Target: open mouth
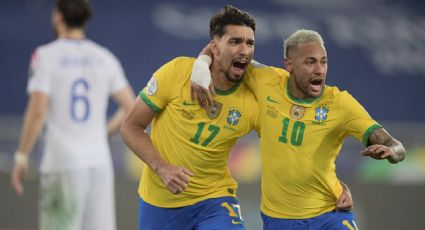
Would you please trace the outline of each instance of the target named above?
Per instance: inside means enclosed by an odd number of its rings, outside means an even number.
[[[234,61],[232,64],[233,69],[234,69],[237,74],[243,74],[248,65],[248,61],[246,60],[236,60],[238,61]]]
[[[315,79],[310,82],[311,88],[314,90],[312,91],[320,92],[322,88],[323,83],[323,79]]]

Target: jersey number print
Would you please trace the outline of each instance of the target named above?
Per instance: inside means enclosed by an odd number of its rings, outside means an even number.
[[[220,129],[220,127],[213,125],[209,125],[208,127],[208,131],[212,132],[211,133],[208,138],[203,141],[201,145],[203,146],[207,146],[215,137],[218,133]],[[194,137],[192,139],[191,137],[191,142],[196,143],[194,144],[199,144],[199,140],[205,126],[205,122],[202,122],[198,123],[198,128],[196,133]]]
[[[90,88],[88,82],[83,79],[78,79],[72,84],[71,93],[71,116],[73,121],[80,122],[84,122],[88,119],[90,112],[90,104],[88,99],[87,94]]]
[[[290,144],[294,146],[299,146],[302,144],[305,127],[305,123],[300,121],[295,121],[293,125],[292,130],[290,136]],[[283,126],[281,136],[279,136],[278,141],[283,143],[288,144],[288,130],[290,126],[290,119],[285,117],[282,121]]]

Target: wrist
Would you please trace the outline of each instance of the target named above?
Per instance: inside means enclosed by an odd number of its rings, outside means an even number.
[[[26,165],[24,166],[28,165],[29,159],[29,157],[27,153],[20,151],[16,151],[14,155],[14,160],[15,164]]]
[[[340,183],[342,187],[343,191],[345,191],[351,194],[351,192],[346,184],[342,182],[340,182]]]
[[[397,163],[403,160],[404,159],[404,155],[403,152],[405,152],[404,147],[401,145],[394,145],[396,146],[389,147],[394,153],[394,154],[389,156],[388,161],[391,163]]]
[[[208,55],[203,54],[203,55],[198,56],[197,60],[199,61],[197,62],[201,61],[200,63],[206,64],[208,67],[209,69],[210,64],[211,66],[212,61],[211,57]]]
[[[159,161],[157,162],[156,162],[152,164],[151,165],[152,170],[156,173],[159,174],[159,171],[164,167],[165,163],[164,161]]]
[[[193,65],[191,77],[191,81],[202,87],[206,89],[210,86],[211,80],[211,73],[209,68],[212,62],[212,60],[210,56],[206,55],[200,55],[196,60]]]

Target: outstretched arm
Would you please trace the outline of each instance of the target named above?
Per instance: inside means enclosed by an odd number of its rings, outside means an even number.
[[[391,163],[397,163],[404,160],[406,152],[401,142],[392,137],[384,128],[380,128],[373,131],[369,137],[368,142],[368,147],[360,152],[364,156],[369,156],[375,159],[381,160],[382,159],[387,159]]]
[[[183,167],[172,165],[165,161],[156,150],[149,136],[145,131],[155,115],[155,112],[150,109],[146,103],[139,98],[137,98],[134,106],[123,121],[120,131],[123,139],[130,149],[151,168],[154,172],[158,174],[169,191],[173,193],[180,193],[186,188],[189,182],[189,177],[194,175],[191,171]]]

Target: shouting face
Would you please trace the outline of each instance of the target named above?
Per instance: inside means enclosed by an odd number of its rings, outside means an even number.
[[[237,82],[241,81],[246,70],[253,57],[254,51],[254,32],[249,26],[229,25],[225,27],[225,32],[222,37],[213,39],[211,50],[214,55],[214,60],[213,67],[220,74],[224,74],[227,80],[233,82]]]
[[[291,74],[289,82],[290,92],[292,96],[301,99],[308,99],[320,97],[324,88],[327,70],[327,58],[325,49],[319,42],[309,42],[307,43],[299,43],[296,48],[291,51],[285,61],[285,65],[289,73]]]

